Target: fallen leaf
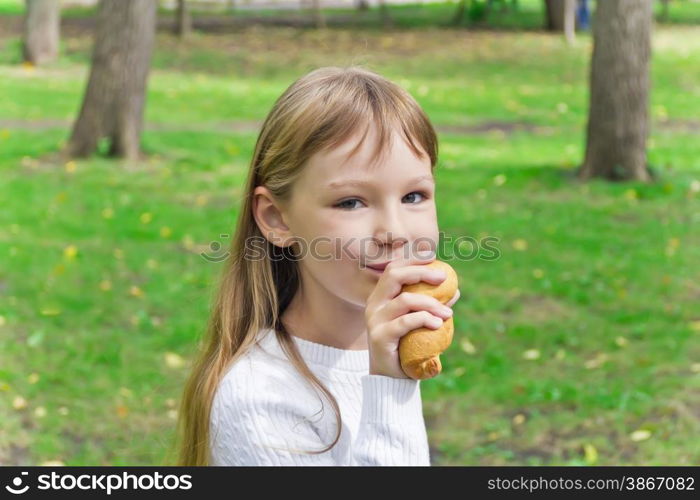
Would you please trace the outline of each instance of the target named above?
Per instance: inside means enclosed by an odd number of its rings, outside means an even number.
[[[584,451],[584,459],[587,464],[593,465],[597,462],[598,458],[598,453],[596,447],[589,443],[583,445]]]
[[[181,368],[184,364],[184,360],[181,356],[176,353],[172,352],[166,352],[164,356],[166,365],[170,368],[176,369]]]
[[[78,250],[76,246],[74,245],[70,245],[65,248],[64,249],[63,254],[67,261],[68,260],[72,260],[77,256]]]
[[[476,349],[474,345],[466,338],[465,338],[461,340],[460,345],[461,349],[466,353],[472,355],[476,353]]]
[[[640,429],[635,431],[630,434],[630,439],[633,441],[638,442],[646,440],[650,438],[652,434],[649,430],[644,429]]]
[[[530,349],[525,351],[524,350],[522,357],[527,360],[535,360],[539,359],[540,355],[540,351],[537,349]]]
[[[528,246],[528,244],[526,240],[522,239],[517,239],[513,241],[513,245],[514,249],[519,251],[523,251],[527,250]]]
[[[122,405],[118,405],[117,408],[117,416],[120,418],[125,419],[129,412],[129,410],[126,406]]]

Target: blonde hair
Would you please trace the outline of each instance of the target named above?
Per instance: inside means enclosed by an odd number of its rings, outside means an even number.
[[[210,458],[209,428],[211,407],[216,389],[227,368],[244,354],[255,341],[257,332],[264,328],[274,328],[276,337],[293,366],[330,401],[335,412],[338,428],[334,441],[323,449],[307,453],[325,453],[339,441],[341,430],[341,415],[336,399],[307,366],[280,318],[299,287],[298,265],[291,247],[272,250],[272,244],[267,240],[266,259],[246,259],[244,254],[249,237],[262,241],[263,236],[253,216],[253,190],[260,185],[266,186],[277,200],[288,201],[293,183],[311,156],[339,145],[365,127],[364,135],[350,155],[356,153],[372,122],[377,126],[378,134],[373,160],[384,152],[394,129],[400,130],[416,157],[424,157],[416,142],[430,158],[432,171],[437,161],[437,137],[428,117],[408,92],[380,75],[355,64],[348,67],[321,67],[294,81],[277,100],[265,120],[257,140],[234,236],[220,281],[207,329],[182,395],[177,426],[177,466],[207,466]],[[279,255],[281,250],[283,258],[269,259],[270,255]]]

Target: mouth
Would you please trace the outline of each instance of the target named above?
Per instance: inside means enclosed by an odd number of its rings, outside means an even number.
[[[389,262],[383,262],[385,263],[377,264],[367,264],[367,268],[371,270],[380,274],[383,273]]]

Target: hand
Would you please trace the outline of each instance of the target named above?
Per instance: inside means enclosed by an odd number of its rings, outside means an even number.
[[[405,262],[392,262],[386,267],[375,288],[368,298],[365,314],[367,324],[370,365],[368,373],[396,378],[409,378],[401,369],[398,350],[399,339],[410,331],[423,327],[434,329],[440,328],[444,320],[452,316],[451,306],[459,299],[460,294],[459,289],[445,306],[435,298],[420,293],[400,292],[404,284],[413,284],[422,281],[437,285],[446,279],[446,273],[424,266],[436,259],[434,254],[427,259],[415,258]]]

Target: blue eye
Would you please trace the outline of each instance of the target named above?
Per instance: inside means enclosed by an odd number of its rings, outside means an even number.
[[[349,211],[354,209],[354,206],[348,206],[348,204],[352,204],[354,202],[358,202],[362,201],[356,198],[352,198],[350,199],[344,200],[338,203],[333,207]],[[416,192],[409,193],[404,199],[409,196],[417,194],[421,196],[423,199],[427,199],[428,197],[425,192],[415,191]],[[417,202],[413,202],[408,204],[416,204],[421,202],[419,201]]]
[[[425,193],[416,191],[416,192],[409,193],[409,194],[405,196],[409,196],[414,194],[418,194],[424,198],[425,200],[427,197]],[[411,204],[415,204],[417,203],[413,203]]]
[[[360,200],[359,200],[355,198],[351,199],[345,200],[333,206],[335,206],[335,207],[347,210],[352,208],[344,204],[346,204],[350,202],[358,201],[359,202]]]

